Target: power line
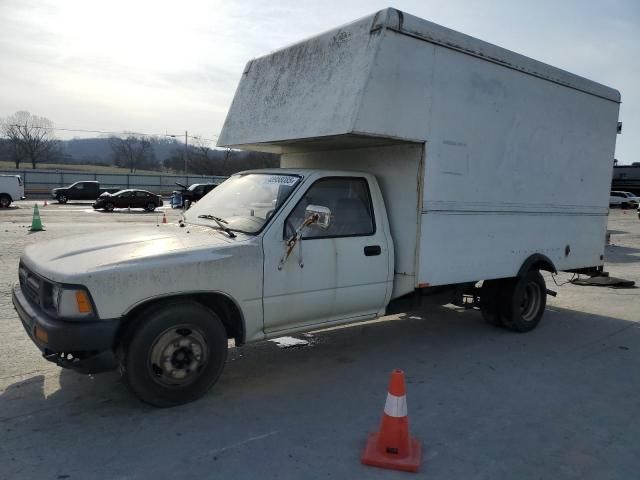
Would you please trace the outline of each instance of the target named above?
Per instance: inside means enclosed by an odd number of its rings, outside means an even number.
[[[30,128],[58,131],[76,132],[105,134],[112,135],[133,135],[153,137],[168,137],[177,138],[183,135],[181,134],[177,135],[164,133],[147,133],[128,131],[123,131],[119,132],[99,130],[79,129],[56,127],[30,126]],[[202,137],[189,135],[190,137],[212,142],[217,140]],[[10,124],[7,126],[18,127],[22,127],[25,125]],[[219,137],[220,135],[214,134],[215,138]]]

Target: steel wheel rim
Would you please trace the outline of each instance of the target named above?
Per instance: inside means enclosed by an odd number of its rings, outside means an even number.
[[[148,365],[149,371],[153,379],[160,385],[174,387],[187,385],[194,382],[200,375],[207,363],[208,355],[208,346],[201,331],[192,325],[184,324],[166,330],[156,337],[151,347]]]
[[[540,308],[542,297],[541,287],[535,282],[529,282],[524,289],[522,301],[520,307],[521,316],[524,321],[528,322],[534,320]]]

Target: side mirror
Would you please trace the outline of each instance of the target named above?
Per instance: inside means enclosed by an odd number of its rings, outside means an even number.
[[[315,225],[321,228],[326,229],[330,227],[331,221],[331,210],[327,207],[315,205],[308,205],[305,210],[305,219],[310,220],[307,225]],[[311,216],[313,218],[311,221]]]
[[[330,226],[331,220],[331,212],[329,208],[323,206],[313,205],[308,205],[305,210],[305,219],[286,242],[286,247],[285,252],[278,266],[278,270],[282,270],[287,260],[297,243],[299,247],[300,254],[298,263],[301,269],[304,266],[302,258],[302,246],[301,242],[304,229],[314,225],[320,228],[326,229]]]

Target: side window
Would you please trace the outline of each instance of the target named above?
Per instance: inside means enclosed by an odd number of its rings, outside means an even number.
[[[289,238],[305,219],[305,211],[308,205],[324,206],[331,210],[331,222],[328,230],[313,225],[304,230],[303,239],[350,236],[359,236],[372,235],[375,231],[375,224],[372,209],[372,204],[368,184],[364,178],[333,177],[320,180],[313,184],[298,203],[285,222],[284,238]]]
[[[83,190],[84,188],[84,184],[80,184],[82,183],[78,184],[74,187],[77,190]]]
[[[140,191],[136,191],[135,194],[136,197],[146,197],[148,196],[146,192]]]

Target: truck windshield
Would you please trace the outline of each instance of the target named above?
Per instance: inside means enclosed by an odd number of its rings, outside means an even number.
[[[252,234],[259,233],[276,211],[281,207],[300,181],[300,177],[296,175],[257,173],[235,174],[220,185],[199,201],[185,213],[185,218],[188,223],[212,226],[218,228],[218,224],[209,217],[216,216],[229,230]]]

